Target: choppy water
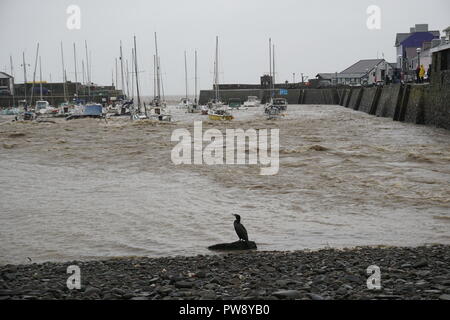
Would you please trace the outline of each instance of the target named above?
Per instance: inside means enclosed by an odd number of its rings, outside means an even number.
[[[0,263],[26,263],[28,257],[35,261],[105,258],[111,256],[137,255],[154,256],[206,254],[208,245],[236,240],[231,213],[239,213],[251,239],[256,241],[260,250],[291,250],[329,246],[338,247],[364,245],[417,245],[429,243],[450,243],[450,132],[440,129],[395,122],[336,106],[289,106],[287,117],[276,121],[265,121],[261,110],[235,111],[235,121],[228,123],[210,122],[203,116],[172,109],[176,122],[171,124],[131,123],[127,119],[57,121],[57,123],[8,123],[9,117],[0,118]],[[276,176],[260,176],[258,166],[174,166],[169,158],[173,145],[169,138],[175,128],[192,128],[193,120],[204,120],[203,128],[280,128],[280,170]]]

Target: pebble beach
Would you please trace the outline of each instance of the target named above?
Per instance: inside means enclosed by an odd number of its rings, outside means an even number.
[[[50,262],[0,266],[0,300],[70,299],[93,300],[99,299],[112,300],[118,299],[141,300],[176,300],[180,299],[199,300],[274,300],[281,299],[310,300],[347,299],[351,300],[394,299],[420,300],[425,299],[450,300],[450,246],[436,245],[416,247],[360,247],[349,249],[323,249],[315,251],[272,252],[254,251],[223,254],[151,258],[147,257],[124,257],[93,261],[72,261],[61,263]],[[80,268],[81,288],[69,290],[67,286],[67,279],[72,275],[67,273],[67,267],[74,264]],[[368,289],[367,282],[368,277],[367,268],[374,265],[380,268],[381,289]]]

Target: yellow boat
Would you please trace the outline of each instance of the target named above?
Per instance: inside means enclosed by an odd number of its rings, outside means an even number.
[[[226,110],[210,110],[210,112],[208,114],[209,119],[212,120],[222,120],[229,121],[234,119],[233,115],[232,115]]]

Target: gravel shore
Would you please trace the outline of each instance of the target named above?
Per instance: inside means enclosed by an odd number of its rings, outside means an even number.
[[[253,252],[185,257],[176,257],[154,258],[138,257],[116,258],[100,261],[74,261],[62,263],[52,263],[0,266],[0,300],[15,299],[131,299],[135,300],[158,299],[348,299],[450,299],[450,246],[437,245],[416,248],[378,247],[366,247],[340,250],[334,249],[325,249],[317,251],[273,252]],[[371,290],[367,289],[367,268],[372,265],[379,266],[381,273],[381,290]],[[69,265],[78,265],[81,271],[81,289],[68,290],[66,283],[70,275],[66,272]]]

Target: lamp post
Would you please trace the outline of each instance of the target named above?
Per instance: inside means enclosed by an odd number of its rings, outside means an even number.
[[[418,67],[420,67],[420,60],[421,48],[417,48],[416,50],[418,57]]]
[[[418,62],[417,69],[420,69],[420,58],[421,48],[417,48],[416,50],[418,58]],[[417,73],[417,83],[420,83],[421,82],[420,79],[419,73]]]

